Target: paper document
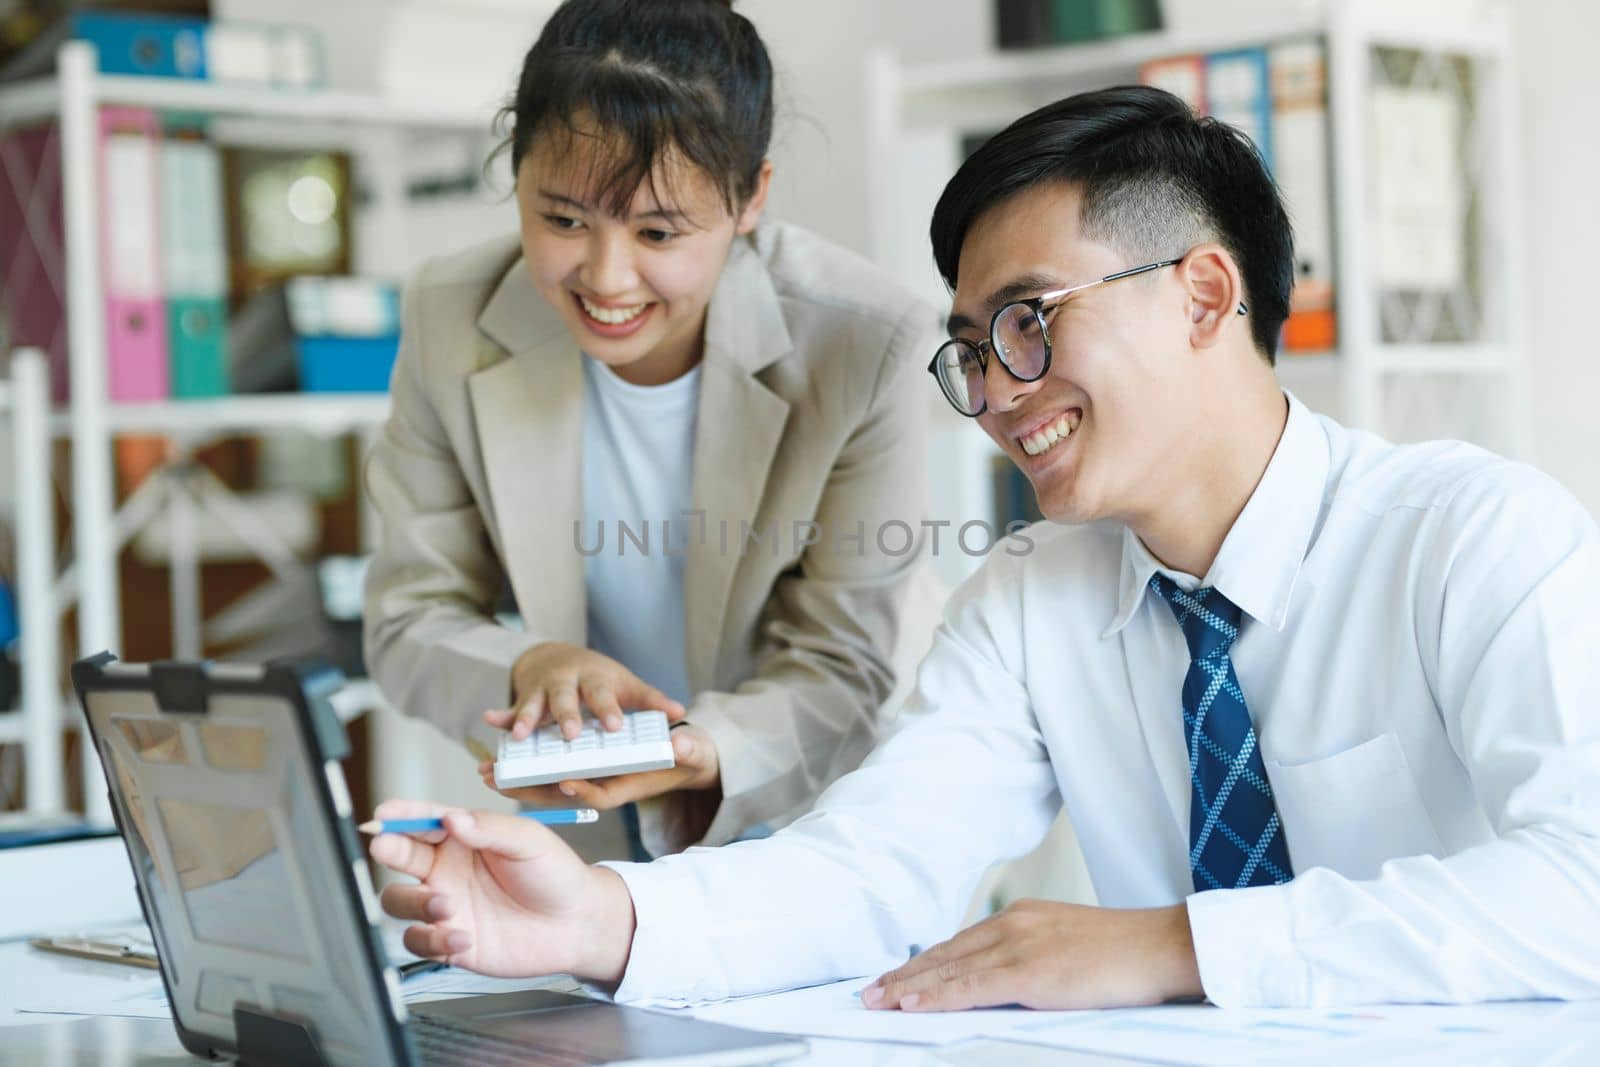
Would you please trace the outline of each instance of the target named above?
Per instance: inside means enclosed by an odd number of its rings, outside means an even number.
[[[760,1031],[842,1039],[927,1045],[942,1045],[974,1038],[1010,1033],[1021,1024],[1071,1014],[1038,1012],[1025,1009],[992,1009],[945,1013],[904,1013],[896,1011],[867,1011],[859,999],[859,992],[873,981],[869,976],[820,986],[760,996],[746,997],[691,1007],[685,1010],[697,1018]]]
[[[1173,1064],[1220,1065],[1290,1062],[1305,1064],[1499,1062],[1498,1052],[1556,1050],[1578,1040],[1600,1051],[1600,1005],[1547,1002],[1520,1002],[1463,1006],[1384,1006],[1339,1010],[1225,1010],[1197,1005],[1080,1013],[1079,1017],[1043,1019],[1015,1028],[1006,1039],[1086,1052],[1100,1052]]]
[[[40,973],[9,1007],[19,1014],[41,1013],[75,1015],[101,1015],[139,1018],[168,1019],[171,1015],[160,976],[156,972],[103,962],[63,960],[69,964],[67,968],[53,967]]]
[[[798,990],[729,1000],[685,1008],[693,1017],[760,1031],[850,1040],[940,1047],[974,1039],[991,1039],[1173,1064],[1218,1065],[1293,1061],[1297,1064],[1417,1061],[1459,1064],[1488,1048],[1531,1050],[1600,1047],[1600,1003],[1523,1002],[1464,1006],[1393,1006],[1338,1010],[1222,1010],[1206,1004],[1095,1011],[1041,1011],[1007,1008],[941,1013],[867,1012],[857,995],[872,979],[866,977]]]

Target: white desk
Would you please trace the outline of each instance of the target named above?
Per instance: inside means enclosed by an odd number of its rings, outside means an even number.
[[[122,988],[133,994],[159,979],[150,970],[47,953],[31,948],[21,936],[29,932],[97,927],[139,918],[138,906],[124,846],[118,837],[0,852],[0,987],[0,1067],[106,1067],[110,1065],[192,1065],[203,1062],[183,1050],[169,1020],[127,1017],[46,1015],[16,1011],[17,1004],[46,1001],[71,1002],[76,994],[92,989],[98,997],[116,997]],[[942,1050],[813,1039],[811,1056],[793,1063],[823,1067],[893,1067],[1007,1065],[1022,1067],[1110,1063],[1101,1057],[985,1041]]]
[[[86,982],[123,982],[131,989],[149,982],[154,972],[120,965],[79,959],[41,952],[20,941],[0,943],[0,1067],[104,1067],[108,1065],[193,1065],[206,1062],[190,1056],[179,1043],[170,1022],[164,1020],[102,1016],[54,1016],[16,1012],[12,1006],[29,996]],[[937,1049],[813,1039],[811,1055],[791,1062],[806,1067],[917,1067],[1000,1065],[1049,1067],[1115,1063],[1125,1065],[1130,1061],[989,1041]]]
[[[0,938],[0,1067],[65,1067],[69,1065],[190,1065],[200,1062],[183,1051],[169,1021],[163,1019],[48,1015],[17,1012],[16,1005],[94,995],[97,1002],[116,996],[121,987],[132,993],[149,986],[155,976],[148,970],[39,952],[17,939],[16,921]],[[1600,1062],[1600,1002],[1584,1004],[1527,1006],[1551,1023],[1477,1041],[1465,1041],[1419,1056],[1414,1048],[1383,1048],[1376,1057],[1364,1053],[1363,1062],[1434,1063],[1456,1067],[1477,1063],[1542,1064],[1581,1067]],[[794,1063],[830,1067],[987,1067],[1055,1067],[1059,1065],[1124,1065],[1141,1061],[1126,1055],[1108,1056],[988,1039],[937,1048],[813,1039],[811,1055]],[[55,853],[77,890],[94,898],[92,913],[97,925],[138,915],[121,840],[111,839],[86,849]],[[0,853],[0,914],[52,916],[44,926],[62,926],[49,898],[62,895],[45,880],[6,878],[23,868],[15,854]],[[1294,1057],[1296,1063],[1341,1062],[1302,1046]],[[1507,1008],[1459,1008],[1463,1024]],[[1276,1062],[1269,1046],[1253,1062]]]
[[[184,1052],[168,1020],[142,1018],[50,1016],[15,1012],[12,1005],[52,989],[71,989],[74,984],[122,982],[132,989],[151,980],[152,971],[40,952],[19,941],[0,944],[0,1067],[65,1067],[115,1065],[191,1065],[202,1062]],[[791,1062],[809,1067],[1069,1067],[1157,1062],[986,1039],[938,1048],[812,1039],[810,1056]],[[1547,1065],[1551,1067],[1584,1067],[1600,1061],[1600,1003],[1580,1005],[1546,1005],[1554,1019],[1584,1021],[1583,1029],[1560,1025],[1518,1033],[1513,1043],[1503,1037],[1460,1043],[1422,1055],[1400,1046],[1374,1057],[1363,1050],[1363,1063],[1430,1064],[1452,1067],[1481,1064]],[[1343,1063],[1342,1059],[1301,1047],[1292,1059],[1296,1064]],[[1286,1062],[1266,1046],[1254,1063]],[[1462,1008],[1463,1022],[1476,1018],[1478,1009]]]

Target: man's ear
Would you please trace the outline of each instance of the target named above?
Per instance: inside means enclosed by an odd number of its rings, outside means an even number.
[[[752,232],[759,222],[767,201],[774,164],[769,160],[764,160],[759,171],[750,197],[740,211],[736,227],[736,234],[743,235]]]
[[[1245,305],[1242,277],[1233,256],[1219,244],[1207,243],[1193,247],[1176,267],[1177,275],[1186,292],[1191,329],[1190,340],[1195,348],[1213,348],[1244,317],[1239,310]]]

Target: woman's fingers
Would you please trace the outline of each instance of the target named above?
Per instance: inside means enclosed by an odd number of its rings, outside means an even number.
[[[612,785],[617,779],[605,779],[607,784],[603,785],[597,780],[578,779],[563,781],[556,785],[561,797],[560,806],[565,807],[577,806],[594,808],[598,810],[610,810],[624,802],[616,799]]]
[[[666,712],[670,722],[681,720],[685,714],[684,706],[657,688],[630,673],[616,687],[616,697],[625,706],[638,709],[659,710]]]
[[[555,784],[500,789],[495,783],[492,772],[482,775],[482,780],[487,787],[502,795],[529,806],[539,808],[563,808],[572,807],[571,798],[563,794]]]
[[[575,739],[582,730],[580,703],[577,686],[574,681],[567,681],[552,684],[548,691],[547,702],[552,718],[559,726],[563,737],[569,740]]]
[[[597,720],[601,722],[606,730],[616,732],[623,728],[623,711],[615,691],[608,682],[600,681],[586,684],[581,689],[583,700]]]
[[[512,737],[516,740],[522,740],[528,737],[539,724],[544,712],[547,701],[546,691],[541,687],[536,687],[526,695],[514,710],[510,727]]]

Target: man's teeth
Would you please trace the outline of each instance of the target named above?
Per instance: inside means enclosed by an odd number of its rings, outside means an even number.
[[[1028,456],[1038,456],[1048,451],[1061,441],[1067,439],[1076,428],[1080,417],[1070,412],[1061,416],[1054,422],[1026,437],[1020,439],[1021,447]]]
[[[619,308],[607,308],[596,305],[581,297],[580,298],[582,305],[589,316],[602,323],[616,325],[631,321],[644,311],[650,305],[642,304]]]

